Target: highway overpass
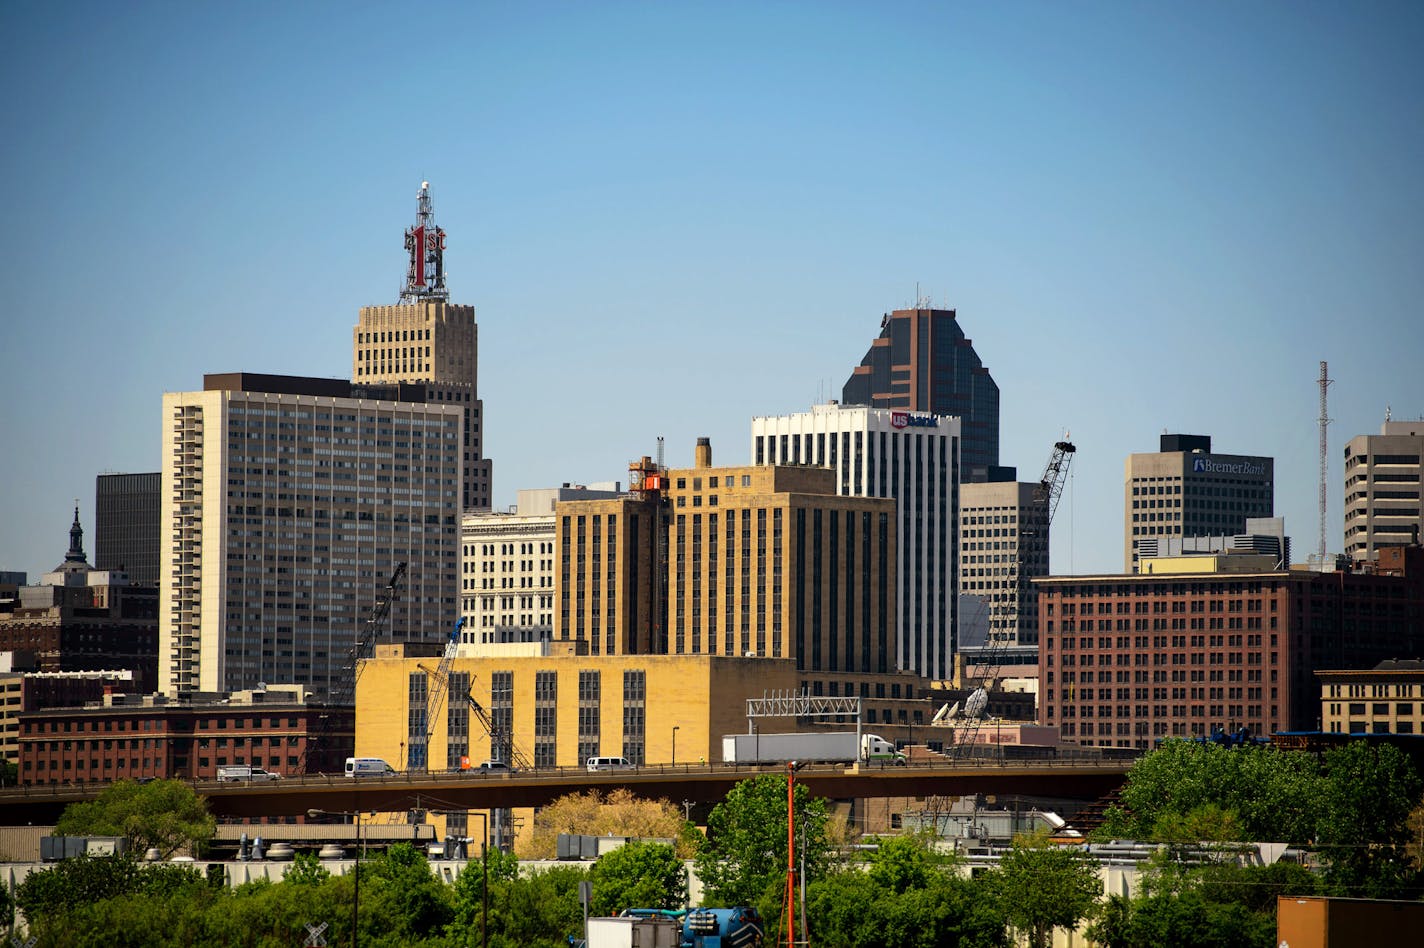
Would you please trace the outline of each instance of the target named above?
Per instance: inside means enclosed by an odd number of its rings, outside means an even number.
[[[702,803],[719,802],[736,783],[760,773],[785,773],[785,765],[654,764],[632,770],[590,773],[576,768],[550,768],[510,773],[404,773],[391,776],[350,778],[343,775],[314,775],[253,783],[197,781],[193,788],[208,799],[211,812],[220,818],[282,817],[304,815],[308,809],[396,812],[414,809],[453,810],[543,806],[564,795],[595,789],[609,791],[624,787],[640,797]],[[1084,759],[1006,761],[986,760],[916,762],[910,765],[808,765],[796,777],[815,795],[833,799],[865,799],[885,797],[961,796],[979,793],[1051,797],[1092,801],[1121,785],[1132,761]],[[53,824],[67,804],[94,799],[107,784],[13,787],[0,790],[0,825]]]

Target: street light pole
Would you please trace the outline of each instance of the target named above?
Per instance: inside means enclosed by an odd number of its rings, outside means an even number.
[[[676,766],[676,743],[679,726],[672,726],[672,750],[671,748],[672,765]]]
[[[358,943],[360,864],[363,842],[361,816],[361,811],[328,811],[314,808],[307,811],[308,819],[317,819],[328,816],[354,817],[356,832],[356,841],[353,877],[352,948],[357,948]]]

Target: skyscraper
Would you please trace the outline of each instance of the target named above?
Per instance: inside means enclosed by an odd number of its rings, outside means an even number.
[[[1210,436],[1162,434],[1157,453],[1130,454],[1125,464],[1125,499],[1124,570],[1136,573],[1141,539],[1149,537],[1182,537],[1246,533],[1246,519],[1273,517],[1273,459],[1268,457],[1212,454]]]
[[[834,491],[840,495],[895,498],[896,536],[892,668],[936,680],[950,678],[957,644],[960,483],[960,418],[831,403],[813,406],[810,412],[752,419],[752,458],[756,465],[808,465],[832,468]]]
[[[95,531],[95,562],[99,570],[124,570],[132,583],[153,586],[157,585],[159,570],[159,542],[160,472],[138,474],[102,474],[96,480]]]
[[[1031,580],[1049,575],[1048,497],[1042,495],[1039,484],[1012,480],[962,484],[960,506],[960,595],[977,597],[985,603],[983,610],[998,609],[1006,613],[1002,626],[1011,637],[1003,644],[1011,650],[1021,645],[1027,649],[1013,658],[1035,661],[1038,637],[1037,588]]]
[[[1363,435],[1352,438],[1345,448],[1345,553],[1355,560],[1374,559],[1381,546],[1419,544],[1424,523],[1424,495],[1421,491],[1424,467],[1424,421],[1398,422],[1386,420],[1377,436]]]
[[[159,688],[168,694],[239,691],[267,683],[302,683],[323,698],[336,688],[374,600],[400,561],[408,564],[405,583],[391,608],[384,640],[440,641],[448,636],[457,616],[461,411],[453,404],[417,400],[419,386],[362,387],[340,380],[235,373],[206,376],[204,391],[164,394]]]
[[[434,224],[428,182],[423,182],[419,193],[417,223],[404,233],[409,265],[404,286],[397,304],[362,307],[353,334],[352,380],[356,384],[422,382],[431,400],[459,405],[464,417],[464,439],[461,449],[463,473],[462,509],[488,510],[492,502],[492,463],[483,456],[483,411],[477,388],[478,362],[478,331],[474,306],[449,303],[443,259],[446,232]]]
[[[866,405],[876,408],[959,416],[961,420],[961,462],[965,481],[987,479],[989,469],[999,464],[999,389],[958,323],[955,311],[927,308],[897,310],[882,317],[881,332],[843,387],[842,402],[847,405]]]

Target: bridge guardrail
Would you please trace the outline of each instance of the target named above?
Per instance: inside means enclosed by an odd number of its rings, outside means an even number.
[[[666,775],[758,774],[784,772],[784,763],[712,763],[647,764],[629,770],[588,772],[585,768],[568,766],[532,768],[507,772],[469,770],[421,772],[408,770],[385,776],[348,777],[343,773],[291,775],[276,781],[219,781],[214,778],[186,780],[198,792],[240,791],[255,786],[268,791],[292,788],[346,786],[386,787],[417,783],[499,783],[530,779],[549,778],[551,782],[562,782],[573,776],[589,778],[596,783],[616,783],[629,776]],[[1105,767],[1114,769],[1131,767],[1133,760],[1085,757],[1016,759],[987,757],[952,760],[907,761],[904,765],[881,762],[851,764],[809,764],[800,771],[804,776],[844,773],[856,765],[859,773],[882,770],[888,773],[940,769],[953,770]],[[56,799],[68,796],[80,796],[113,783],[113,780],[58,784],[23,784],[0,788],[0,799]]]

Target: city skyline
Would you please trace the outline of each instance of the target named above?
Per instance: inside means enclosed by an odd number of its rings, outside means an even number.
[[[495,509],[511,506],[518,489],[627,479],[627,463],[667,438],[669,467],[688,467],[695,438],[709,435],[720,464],[749,460],[752,417],[801,412],[839,393],[885,314],[923,300],[953,310],[1001,390],[1000,462],[1032,481],[1066,430],[1079,449],[1053,532],[1054,575],[1121,570],[1123,466],[1129,453],[1154,451],[1162,431],[1212,436],[1214,451],[1275,458],[1275,505],[1302,559],[1316,536],[1318,361],[1330,362],[1329,551],[1343,551],[1343,447],[1350,438],[1423,414],[1424,294],[1423,81],[1424,11],[1403,3],[1351,10],[1325,4],[1058,7],[1027,3],[990,9],[819,4],[650,7],[618,4],[479,11],[437,8],[440,30],[424,30],[397,11],[317,5],[259,10],[10,6],[0,13],[0,73],[13,93],[12,138],[0,191],[0,290],[9,304],[0,365],[0,569],[40,574],[62,559],[74,498],[92,537],[97,474],[159,471],[162,394],[200,388],[204,374],[238,371],[349,378],[351,328],[361,307],[396,303],[407,261],[400,242],[419,183],[427,179],[444,229],[450,298],[476,307]]]

